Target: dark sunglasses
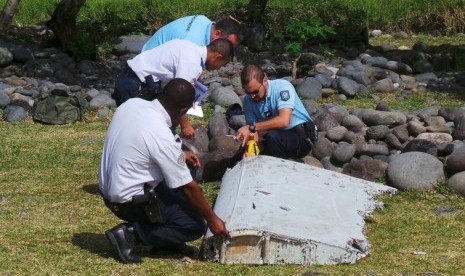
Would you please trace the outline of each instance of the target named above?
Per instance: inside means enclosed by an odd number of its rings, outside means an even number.
[[[252,95],[257,95],[260,91],[260,90],[263,85],[261,84],[259,88],[253,91],[249,92],[247,92],[247,94]]]

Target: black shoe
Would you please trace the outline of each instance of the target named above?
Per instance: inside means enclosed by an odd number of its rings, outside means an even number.
[[[134,249],[135,236],[132,227],[128,226],[128,225],[124,223],[118,225],[111,229],[106,231],[105,234],[111,243],[111,244],[115,246],[120,260],[124,263],[138,263],[143,262],[141,258],[133,253]]]

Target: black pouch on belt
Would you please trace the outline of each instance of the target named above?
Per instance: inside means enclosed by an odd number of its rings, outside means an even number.
[[[298,135],[303,139],[306,140],[311,146],[316,139],[317,139],[318,135],[317,127],[316,127],[312,121],[308,121],[310,122],[303,123],[297,126],[296,126],[295,130]]]
[[[307,134],[307,136],[312,142],[316,140],[317,140],[318,136],[318,130],[316,126],[312,120],[311,120],[304,124],[304,127]]]
[[[151,101],[157,98],[159,93],[160,83],[161,82],[154,82],[153,77],[149,75],[145,77],[145,83],[142,83],[140,91],[138,95],[138,97],[146,100]]]
[[[164,221],[162,216],[161,213],[159,205],[160,204],[158,196],[155,191],[155,188],[148,185],[146,185],[144,189],[145,190],[145,194],[149,194],[149,198],[148,202],[145,207],[145,211],[148,218],[151,223],[160,223]]]
[[[132,203],[135,205],[142,205],[147,217],[151,223],[158,223],[163,222],[163,218],[162,218],[159,206],[159,202],[158,197],[155,192],[155,188],[151,186],[146,184],[144,187],[144,194],[138,195],[132,197]]]

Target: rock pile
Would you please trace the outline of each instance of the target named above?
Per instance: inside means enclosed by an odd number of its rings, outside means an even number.
[[[241,87],[239,75],[244,63],[255,59],[264,68],[270,78],[283,77],[293,82],[299,95],[318,126],[320,134],[310,155],[301,161],[372,181],[383,179],[396,188],[422,190],[431,188],[439,181],[445,180],[451,189],[465,197],[465,107],[452,108],[436,106],[413,112],[394,111],[380,100],[375,109],[347,109],[339,105],[328,104],[320,106],[314,100],[336,94],[341,100],[359,95],[369,95],[374,91],[401,93],[414,93],[437,88],[444,90],[465,91],[465,75],[445,73],[457,66],[458,57],[465,52],[465,47],[433,49],[419,42],[411,49],[400,50],[387,45],[376,47],[360,52],[352,48],[344,49],[343,57],[326,58],[318,53],[303,53],[298,58],[294,69],[293,64],[297,57],[284,54],[275,55],[270,52],[246,53],[236,62],[231,63],[217,71],[203,74],[203,81],[209,88],[209,96],[204,100],[217,106],[206,127],[197,126],[195,141],[184,140],[185,146],[201,155],[203,166],[198,173],[198,180],[210,181],[220,179],[228,163],[229,158],[237,151],[239,144],[228,136],[245,123],[243,115],[226,117],[224,109],[235,103],[241,104],[244,93]],[[115,78],[127,59],[137,53],[145,38],[131,36],[124,38],[114,46],[116,55],[102,63],[84,60],[77,63],[70,57],[54,48],[42,48],[32,45],[20,45],[0,40],[0,104],[3,120],[9,122],[27,120],[34,111],[34,105],[38,98],[57,88],[85,97],[91,110],[96,111],[99,117],[106,117],[115,105],[111,97]],[[290,78],[296,68],[299,77],[295,79]]]

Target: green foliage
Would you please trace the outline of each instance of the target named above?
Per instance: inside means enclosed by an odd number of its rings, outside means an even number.
[[[303,49],[305,42],[317,36],[331,35],[334,30],[338,35],[330,38],[339,38],[341,43],[349,43],[359,35],[361,30],[378,28],[388,32],[400,29],[414,33],[454,34],[458,32],[465,32],[465,12],[463,8],[465,0],[422,0],[418,1],[404,0],[387,1],[359,0],[278,0],[269,2],[264,13],[253,17],[260,17],[273,40],[289,43],[285,48],[292,52],[300,48],[293,44],[298,42]],[[244,15],[249,0],[218,1],[214,0],[181,0],[172,2],[159,0],[87,0],[78,15],[77,21],[82,40],[74,47],[80,57],[97,57],[102,55],[100,44],[108,43],[117,36],[131,34],[149,34],[169,21],[188,14],[204,14],[215,20],[221,13],[229,13],[246,22],[253,22],[253,18],[248,18]],[[40,0],[21,1],[13,20],[14,25],[23,27],[49,20],[59,0],[44,1]],[[4,6],[7,0],[0,0],[0,5]]]
[[[276,41],[285,41],[284,48],[286,52],[300,52],[303,45],[307,43],[310,39],[315,37],[320,36],[324,38],[329,34],[335,34],[334,29],[330,26],[325,25],[321,23],[320,19],[314,16],[310,16],[304,20],[299,20],[291,21],[287,26],[284,32],[277,32],[273,39]]]
[[[327,47],[323,45],[319,45],[319,49],[321,53],[322,53],[324,57],[329,58],[334,58],[335,54]]]
[[[107,42],[103,42],[99,44],[96,49],[96,59],[100,61],[104,61],[105,60],[110,56],[112,49],[111,44]]]
[[[291,39],[299,41],[302,43],[306,42],[309,38],[319,36],[326,37],[327,34],[335,34],[334,30],[332,27],[324,25],[321,23],[320,19],[314,16],[312,16],[306,19],[308,20],[300,21],[294,21],[290,23],[287,27],[287,34]]]
[[[70,44],[69,46],[69,50],[73,55],[75,57],[79,60],[87,59],[91,60],[95,60],[96,58],[96,54],[97,48],[93,41],[91,40],[89,36],[85,35],[80,35],[77,40]]]
[[[289,53],[296,53],[301,52],[302,48],[301,44],[299,42],[291,41],[289,42],[287,42],[284,46],[284,50]]]

